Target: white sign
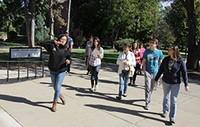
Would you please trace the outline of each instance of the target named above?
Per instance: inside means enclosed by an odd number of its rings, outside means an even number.
[[[11,59],[22,58],[40,58],[41,56],[41,49],[39,48],[22,48],[14,49],[14,48],[10,50],[10,53]]]

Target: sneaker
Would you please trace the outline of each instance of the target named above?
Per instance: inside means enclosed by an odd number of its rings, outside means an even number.
[[[166,112],[165,112],[161,114],[161,117],[166,118],[167,114]]]
[[[99,85],[97,85],[96,84],[95,89],[98,89],[99,87]]]
[[[91,91],[94,92],[95,90],[94,86],[93,88],[92,86]]]
[[[121,100],[122,99],[121,96],[117,96],[116,99]]]
[[[127,97],[127,94],[124,94],[121,96],[126,97]]]
[[[173,124],[175,124],[175,120],[171,119],[170,118],[170,123]]]
[[[134,83],[131,85],[134,87],[138,86]]]
[[[147,105],[145,105],[144,108],[145,110],[149,110],[149,106]]]
[[[132,86],[132,84],[130,83],[128,83],[128,86]]]

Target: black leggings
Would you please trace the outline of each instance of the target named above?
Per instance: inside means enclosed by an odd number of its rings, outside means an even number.
[[[136,78],[138,71],[142,70],[141,69],[140,67],[142,66],[138,63],[137,62],[135,69],[133,77],[130,78],[130,83],[134,82],[132,83],[135,84]]]
[[[97,85],[98,83],[98,76],[100,68],[100,64],[99,66],[94,66],[96,67],[90,66],[91,74],[91,85],[93,88],[94,84]],[[95,82],[94,83],[94,81],[95,81]]]

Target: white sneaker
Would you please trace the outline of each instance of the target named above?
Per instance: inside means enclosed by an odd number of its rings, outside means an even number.
[[[94,92],[95,90],[94,86],[93,88],[92,86],[91,91]]]
[[[99,87],[99,85],[97,85],[96,84],[95,89],[98,89]]]

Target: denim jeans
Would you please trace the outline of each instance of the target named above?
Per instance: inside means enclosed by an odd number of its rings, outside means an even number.
[[[149,105],[151,101],[151,97],[155,84],[154,83],[154,79],[155,75],[151,74],[146,71],[145,74],[145,100],[147,107]]]
[[[61,92],[61,87],[65,76],[65,72],[52,72],[51,70],[50,75],[51,73],[51,78],[53,85],[55,93],[54,94],[54,99],[52,100],[57,101],[60,96]]]
[[[126,94],[127,90],[128,83],[129,75],[128,73],[121,73],[119,76],[119,96],[121,96],[125,94]]]
[[[94,82],[95,80],[95,85],[99,84],[98,83],[98,76],[101,66],[100,65],[93,67],[94,66],[90,66],[91,72],[91,83],[92,87],[91,85],[92,89],[94,86]]]
[[[180,84],[170,84],[163,82],[163,90],[164,94],[163,101],[163,113],[165,113],[169,112],[169,116],[170,120],[174,120],[175,122],[177,107],[177,99],[180,88]]]

